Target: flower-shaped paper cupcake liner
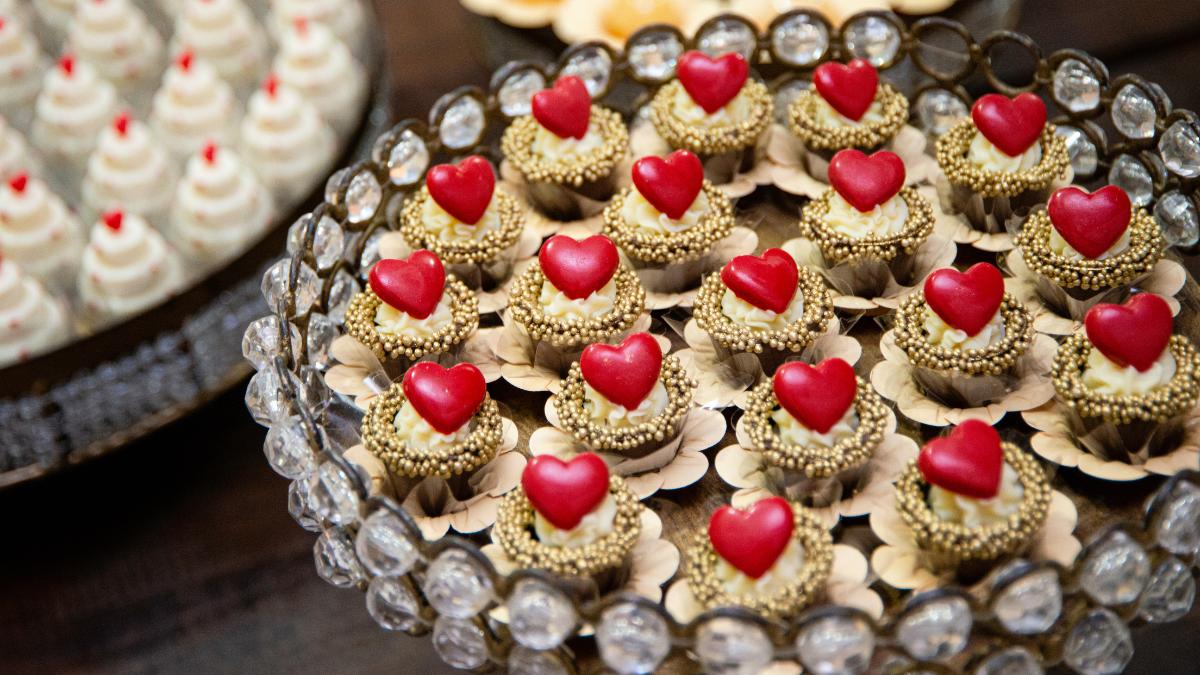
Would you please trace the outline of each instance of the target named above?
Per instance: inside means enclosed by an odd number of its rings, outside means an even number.
[[[787,115],[789,131],[801,141],[815,162],[805,162],[809,174],[822,181],[827,181],[828,160],[839,150],[850,148],[873,150],[883,146],[893,139],[906,124],[909,117],[909,104],[906,96],[887,83],[880,83],[876,98],[882,109],[882,119],[877,122],[865,122],[859,124],[833,127],[820,123],[816,110],[821,101],[819,93],[814,89],[803,90],[790,105]]]
[[[1100,290],[1135,284],[1135,280],[1147,275],[1160,259],[1166,245],[1155,218],[1142,209],[1136,209],[1127,230],[1129,244],[1125,250],[1103,259],[1067,259],[1049,249],[1054,228],[1047,210],[1038,208],[1025,220],[1014,241],[1022,253],[1026,267],[1058,287],[1094,293]]]
[[[421,336],[410,333],[381,333],[376,322],[377,313],[384,301],[369,287],[353,296],[345,313],[345,327],[348,334],[373,352],[377,358],[400,363],[402,368],[428,356],[435,356],[452,351],[477,330],[479,321],[478,303],[474,293],[463,283],[453,276],[447,276],[444,293],[449,296],[452,319],[428,336]]]
[[[759,186],[770,184],[769,164],[764,162],[766,147],[761,141],[754,154],[758,159],[751,168],[743,166],[743,157],[735,153],[729,153],[708,158],[704,161],[705,175],[711,183],[729,198],[735,200],[753,193]],[[631,124],[630,135],[631,152],[634,157],[661,156],[670,154],[673,150],[672,146],[661,136],[646,116],[637,116]]]
[[[406,198],[400,210],[398,230],[411,249],[431,249],[445,264],[452,265],[468,263],[476,265],[514,256],[508,251],[519,244],[524,227],[526,208],[519,199],[503,190],[496,190],[492,199],[498,203],[499,225],[496,229],[483,233],[478,239],[445,239],[428,231],[422,220],[422,213],[425,203],[432,198],[427,187],[422,186],[420,190]]]
[[[749,99],[750,114],[748,118],[737,123],[709,128],[697,127],[679,118],[673,111],[673,104],[684,86],[677,80],[668,83],[660,88],[649,105],[649,118],[660,136],[673,148],[689,150],[703,159],[728,153],[752,156],[764,133],[771,123],[773,112],[773,100],[767,85],[748,78],[737,96]]]
[[[748,227],[734,226],[724,238],[716,242],[702,257],[684,262],[661,265],[640,266],[636,271],[646,291],[646,308],[652,311],[668,310],[674,307],[688,308],[693,306],[703,277],[719,270],[737,255],[753,254],[758,244],[758,235]],[[623,254],[623,259],[628,263],[638,264]]]
[[[764,159],[758,166],[764,168],[770,182],[783,191],[793,195],[814,199],[820,197],[829,187],[827,179],[828,160],[815,153],[808,153],[802,141],[789,131],[785,126],[776,124],[769,130]],[[923,132],[910,125],[904,125],[885,147],[899,156],[905,165],[905,184],[911,187],[932,183],[941,172],[934,158],[926,152],[927,138]],[[932,199],[929,203],[937,205],[937,199]],[[928,199],[930,194],[921,192]]]

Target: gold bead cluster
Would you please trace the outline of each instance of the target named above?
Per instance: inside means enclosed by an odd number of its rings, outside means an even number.
[[[1044,190],[1058,177],[1064,174],[1069,165],[1069,157],[1064,140],[1055,134],[1055,125],[1046,124],[1039,139],[1042,155],[1038,164],[1034,167],[1013,172],[991,170],[976,166],[967,159],[969,148],[978,131],[970,118],[961,121],[939,138],[936,144],[936,159],[952,185],[966,187],[986,198],[1005,196],[1013,197],[1029,191]]]
[[[896,483],[895,494],[897,509],[902,519],[911,530],[918,548],[933,554],[948,565],[966,561],[990,561],[1019,550],[1030,542],[1041,528],[1046,518],[1052,493],[1051,485],[1046,472],[1034,456],[1009,443],[1002,443],[1004,460],[1016,473],[1023,492],[1019,510],[1004,522],[980,527],[969,527],[960,523],[943,521],[934,514],[928,500],[928,485],[921,473],[916,459],[910,462]]]
[[[857,391],[854,407],[859,423],[852,433],[838,439],[832,447],[814,446],[798,446],[784,441],[771,417],[780,407],[769,378],[749,391],[743,422],[753,450],[759,452],[769,465],[789,471],[799,471],[808,479],[827,478],[865,464],[883,439],[889,418],[887,407],[871,385],[862,378],[857,378]]]
[[[604,342],[627,331],[644,311],[646,293],[635,273],[623,264],[619,267],[614,277],[616,291],[613,308],[604,314],[572,320],[547,315],[540,300],[543,285],[549,283],[536,261],[514,280],[511,288],[508,310],[513,320],[522,326],[534,341],[545,341],[557,347],[574,347],[597,342]]]
[[[591,109],[592,124],[603,140],[603,144],[591,152],[578,156],[572,156],[551,162],[533,152],[533,144],[541,124],[531,115],[522,116],[514,120],[505,131],[501,140],[501,149],[504,155],[523,175],[526,181],[533,183],[550,183],[578,188],[589,182],[608,177],[629,152],[629,140],[627,128],[619,113],[603,107],[594,105]]]
[[[634,455],[663,446],[680,433],[692,403],[692,395],[698,383],[689,378],[677,359],[668,355],[663,361],[659,379],[667,390],[668,402],[663,411],[645,423],[625,428],[617,428],[595,423],[585,405],[586,397],[585,382],[578,362],[572,363],[559,391],[554,397],[554,405],[561,427],[595,451],[604,452],[622,452]]]
[[[435,476],[448,478],[473,471],[491,461],[495,456],[503,436],[502,424],[497,403],[488,395],[468,423],[471,427],[466,439],[445,448],[412,447],[397,429],[395,419],[405,401],[401,383],[393,383],[388,389],[370,403],[362,422],[362,436],[365,448],[380,460],[392,474],[415,478]]]
[[[516,244],[524,227],[524,212],[519,200],[501,189],[495,190],[493,199],[499,211],[499,228],[484,233],[480,239],[444,239],[428,230],[422,222],[422,212],[426,200],[432,199],[426,186],[422,187],[406,200],[400,212],[399,230],[411,248],[418,249],[424,248],[432,251],[447,264],[480,264],[495,260],[505,251]]]
[[[789,129],[811,150],[824,150],[833,151],[850,148],[872,149],[883,145],[892,139],[907,122],[909,117],[909,103],[906,97],[889,84],[881,82],[878,87],[876,98],[882,109],[882,120],[835,127],[823,124],[818,118],[816,110],[821,95],[813,89],[804,90],[791,105],[788,111]]]
[[[1168,347],[1176,363],[1176,371],[1170,381],[1145,395],[1118,396],[1102,394],[1088,387],[1083,380],[1088,358],[1093,347],[1083,332],[1068,337],[1060,344],[1053,363],[1051,373],[1056,392],[1062,401],[1083,418],[1099,418],[1116,425],[1130,424],[1135,421],[1164,422],[1193,408],[1200,397],[1200,353],[1185,336],[1177,335],[1171,337]]]
[[[1034,334],[1032,315],[1013,295],[1005,293],[999,311],[1004,323],[1004,336],[1000,341],[980,349],[955,350],[931,345],[923,325],[927,304],[922,291],[916,291],[903,301],[896,314],[894,329],[895,343],[915,366],[940,371],[953,371],[966,375],[999,375],[1008,371],[1030,346]]]
[[[709,252],[715,243],[729,235],[735,224],[732,201],[709,181],[705,180],[702,188],[708,203],[708,209],[696,225],[679,232],[667,234],[643,233],[636,223],[626,223],[622,213],[625,202],[633,193],[635,187],[627,187],[613,197],[603,211],[603,233],[629,256],[638,261],[663,264],[683,262],[700,258]]]
[[[537,538],[533,527],[535,511],[523,489],[519,488],[508,493],[500,504],[494,528],[494,536],[510,560],[519,568],[543,569],[559,575],[580,577],[589,576],[624,567],[627,558],[641,534],[641,512],[643,508],[638,499],[627,487],[623,479],[616,475],[609,475],[609,494],[616,502],[616,511],[611,531],[591,543],[576,547],[559,547],[543,544]]]
[[[761,330],[738,324],[722,311],[722,298],[728,290],[717,273],[710,274],[703,281],[695,299],[693,315],[699,326],[718,344],[732,351],[762,354],[768,349],[797,352],[801,351],[826,332],[828,325],[834,314],[831,295],[821,276],[807,267],[799,266],[798,291],[804,302],[803,314],[800,319],[779,330]]]
[[[445,353],[464,341],[477,329],[479,320],[478,301],[475,294],[462,282],[453,276],[447,275],[444,293],[449,299],[451,319],[429,336],[424,337],[412,334],[381,334],[376,323],[376,312],[383,302],[369,286],[352,297],[345,315],[344,323],[348,334],[370,349],[381,361],[386,359],[416,361],[428,355]]]
[[[779,592],[768,596],[733,596],[725,591],[716,575],[719,556],[713,548],[707,531],[697,532],[684,564],[684,574],[695,599],[706,609],[740,606],[760,614],[777,619],[795,615],[821,597],[832,568],[833,554],[832,536],[813,513],[799,504],[791,502],[794,518],[793,539],[804,551],[804,565],[798,575]]]
[[[930,235],[934,227],[934,214],[932,205],[912,187],[903,187],[899,193],[907,207],[908,215],[902,230],[897,234],[883,237],[871,236],[859,238],[851,238],[829,226],[825,220],[830,208],[830,200],[838,193],[830,187],[820,197],[809,202],[803,209],[800,227],[802,234],[816,241],[825,259],[834,264],[857,260],[873,260],[890,261],[902,253],[913,254]]]
[[[674,113],[673,104],[683,85],[676,79],[661,87],[650,104],[649,111],[650,118],[659,135],[673,148],[687,149],[703,158],[752,147],[756,145],[760,137],[770,124],[773,112],[773,101],[767,86],[755,80],[748,79],[737,96],[748,98],[750,110],[748,118],[731,124],[707,128],[695,126],[681,119]]]
[[[1155,219],[1142,209],[1136,209],[1129,227],[1129,247],[1117,255],[1104,259],[1066,259],[1052,252],[1049,247],[1053,225],[1045,209],[1040,209],[1029,216],[1015,240],[1029,268],[1046,277],[1062,288],[1077,288],[1096,291],[1124,285],[1148,273],[1161,258],[1165,244]]]

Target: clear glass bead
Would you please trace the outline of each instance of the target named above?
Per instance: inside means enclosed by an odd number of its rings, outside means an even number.
[[[1069,112],[1079,113],[1094,110],[1100,103],[1101,83],[1090,67],[1079,59],[1069,58],[1062,61],[1055,71],[1052,89],[1055,100]]]
[[[539,651],[518,645],[512,649],[507,658],[508,675],[569,675],[572,671],[567,668],[559,657],[552,652]]]
[[[1200,135],[1192,124],[1187,119],[1180,119],[1175,122],[1165,131],[1158,144],[1158,150],[1163,161],[1168,169],[1173,173],[1185,178],[1192,178],[1200,176]]]
[[[439,126],[439,137],[443,145],[452,150],[459,150],[471,147],[480,141],[484,132],[486,117],[482,104],[472,96],[461,95],[446,107]]]
[[[441,616],[435,622],[432,634],[432,639],[435,650],[445,663],[455,668],[466,670],[478,668],[485,664],[489,658],[487,640],[483,630],[476,622],[469,619],[458,619],[447,616]]]
[[[544,76],[538,71],[531,68],[527,68],[513,73],[502,83],[497,93],[497,97],[502,113],[511,118],[531,114],[532,110],[532,99],[533,95],[545,88],[547,84]]]
[[[992,609],[997,619],[1006,630],[1017,635],[1031,635],[1044,632],[1052,628],[1061,613],[1063,604],[1063,593],[1057,574],[1053,569],[1037,569],[1011,582],[993,596]]]
[[[344,321],[346,311],[353,296],[361,290],[359,283],[346,269],[340,269],[334,276],[326,305],[326,314],[333,320],[340,323]]]
[[[538,650],[552,649],[560,645],[573,631],[577,621],[576,613],[571,601],[560,591],[536,579],[523,579],[518,581],[507,600],[510,632],[517,643]]]
[[[663,82],[673,77],[678,59],[684,52],[684,46],[673,32],[663,30],[648,32],[638,37],[637,41],[629,44],[627,50],[627,59],[636,77],[646,81]]]
[[[1069,666],[1082,675],[1115,675],[1123,671],[1133,656],[1133,646],[1128,628],[1119,616],[1109,609],[1094,609],[1081,618],[1070,631],[1064,644],[1064,660]]]
[[[577,50],[570,55],[560,71],[560,75],[569,75],[578,77],[582,80],[593,98],[600,96],[607,90],[611,77],[613,65],[612,59],[608,51],[597,45],[590,45]]]
[[[430,155],[427,147],[423,139],[410,129],[404,129],[392,148],[387,159],[389,178],[394,185],[401,186],[407,186],[415,183],[420,179],[430,162]]]
[[[801,79],[793,79],[778,87],[774,97],[774,109],[773,113],[776,123],[786,125],[790,116],[790,108],[803,92],[811,88],[811,83]]]
[[[368,278],[371,270],[381,259],[380,246],[383,237],[389,233],[389,230],[380,227],[370,234],[368,239],[363,245],[360,260],[359,274],[361,277]]]
[[[1078,128],[1067,125],[1058,125],[1055,130],[1056,135],[1061,136],[1066,144],[1070,162],[1075,174],[1082,177],[1094,175],[1098,167],[1099,155],[1097,147],[1086,134]]]
[[[915,105],[918,119],[923,129],[928,133],[934,136],[939,136],[947,132],[960,120],[965,118],[969,112],[965,103],[953,93],[945,89],[935,88],[926,90],[919,95]]]
[[[380,627],[386,630],[412,633],[420,629],[422,625],[419,602],[406,582],[400,579],[378,575],[370,582],[366,595],[366,604],[368,612]]]
[[[482,612],[493,600],[494,592],[492,581],[484,569],[466,551],[450,547],[437,556],[427,569],[423,589],[429,604],[441,615],[462,619],[469,618]]]
[[[324,216],[318,223],[313,235],[312,252],[319,270],[325,270],[333,266],[343,256],[344,232],[337,222],[328,216]],[[308,228],[313,218],[313,214],[304,214],[289,229],[287,241],[287,251],[290,256],[303,248]]]
[[[1023,647],[1011,647],[999,651],[986,657],[973,672],[974,675],[1041,675],[1045,672],[1039,661]]]
[[[1183,556],[1193,555],[1200,551],[1200,487],[1188,480],[1180,480],[1172,486],[1171,491],[1162,502],[1155,516],[1153,529],[1157,543],[1170,553]]]
[[[1143,163],[1131,155],[1123,154],[1116,158],[1111,165],[1108,177],[1109,183],[1122,188],[1127,192],[1132,203],[1137,206],[1144,206],[1150,203],[1153,197],[1154,180],[1150,172]]]
[[[846,46],[854,56],[865,59],[873,65],[879,67],[893,60],[901,45],[901,36],[892,23],[878,16],[866,16],[854,20],[843,27],[843,39]]]
[[[710,56],[716,57],[729,53],[737,53],[742,55],[747,61],[752,62],[757,46],[757,36],[752,28],[743,22],[731,19],[719,19],[706,27],[697,42],[699,49]]]
[[[356,173],[346,190],[345,200],[348,221],[352,223],[362,223],[370,220],[376,215],[383,198],[382,187],[374,174],[367,170],[363,170]]]
[[[357,555],[364,566],[373,574],[380,576],[399,576],[409,573],[419,559],[419,553],[410,537],[408,530],[397,515],[384,508],[380,508],[370,515],[363,523],[358,532],[355,543]]]
[[[1164,238],[1169,245],[1185,247],[1195,246],[1200,240],[1200,213],[1192,200],[1178,191],[1172,191],[1161,196],[1155,205],[1153,212]]]
[[[967,645],[973,621],[969,604],[961,597],[949,596],[925,601],[903,615],[897,624],[896,634],[900,642],[913,657],[922,660],[935,660],[948,657],[958,653]]]
[[[255,320],[249,324],[243,336],[241,347],[243,357],[252,364],[255,370],[261,370],[273,363],[276,356],[282,354],[280,320],[274,316],[267,316]],[[289,323],[293,356],[298,359],[299,355],[300,333],[297,328]]]
[[[1150,138],[1154,135],[1156,116],[1156,109],[1153,101],[1144,92],[1141,88],[1133,84],[1126,84],[1118,92],[1111,106],[1111,116],[1115,127],[1125,136],[1132,139],[1143,139]]]
[[[302,421],[299,416],[292,416],[278,422],[269,429],[263,444],[264,455],[274,471],[289,479],[299,479],[310,474],[317,467],[317,458],[305,435]]]
[[[343,167],[332,173],[326,181],[324,189],[324,193],[325,201],[332,205],[341,204],[340,195],[342,187],[350,173],[349,167]]]
[[[325,462],[319,466],[313,480],[310,492],[310,505],[320,517],[336,525],[347,525],[357,521],[359,514],[359,497],[350,479],[339,466],[331,462]]]
[[[320,521],[309,505],[310,480],[305,479],[293,481],[289,486],[287,503],[289,513],[296,522],[304,529],[311,532],[317,532],[321,531]]]
[[[876,640],[871,627],[864,619],[854,616],[831,615],[808,622],[801,628],[796,640],[796,648],[799,660],[806,670],[816,675],[850,675],[865,672],[870,664]]]
[[[652,673],[670,652],[670,632],[666,621],[653,610],[634,604],[618,604],[605,609],[601,616],[596,632],[596,639],[601,657],[607,667],[620,675],[641,675]]]
[[[1090,547],[1080,572],[1080,586],[1096,602],[1103,605],[1122,605],[1135,601],[1150,578],[1150,559],[1142,547],[1125,532],[1117,530],[1112,532]]]
[[[773,50],[777,57],[789,65],[801,67],[809,66],[816,63],[829,47],[829,33],[827,27],[822,23],[805,14],[797,14],[777,24],[770,37]]]
[[[271,426],[277,421],[286,419],[292,412],[292,406],[282,378],[286,378],[289,384],[294,386],[297,382],[294,375],[289,371],[271,366],[264,368],[252,376],[248,384],[244,400],[248,411],[256,422],[264,426]]]
[[[1196,583],[1188,566],[1174,557],[1168,557],[1156,568],[1139,602],[1138,613],[1144,619],[1153,623],[1165,623],[1179,620],[1188,614],[1194,602],[1196,593]]]
[[[756,675],[773,660],[773,648],[770,640],[763,628],[757,625],[729,617],[717,617],[706,621],[697,631],[695,651],[703,669],[709,675]]]
[[[309,318],[307,329],[307,346],[309,363],[322,368],[329,366],[331,361],[330,350],[333,341],[339,337],[339,331],[336,324],[325,315],[318,313],[312,313]]]
[[[314,560],[318,575],[329,584],[341,588],[350,587],[365,579],[363,571],[354,553],[352,540],[347,532],[341,528],[330,528],[323,532],[314,545]]]
[[[278,261],[271,266],[264,275],[261,287],[262,293],[272,311],[283,312],[285,309],[289,293],[289,277],[293,260],[284,258]],[[308,312],[319,296],[320,280],[315,272],[307,263],[300,261],[295,289],[295,306],[290,316],[300,316]]]

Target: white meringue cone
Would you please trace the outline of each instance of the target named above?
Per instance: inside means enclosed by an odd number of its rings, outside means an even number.
[[[79,279],[79,296],[93,325],[100,325],[150,308],[174,294],[183,286],[184,278],[182,263],[178,255],[154,229],[140,216],[115,211],[104,214],[92,229],[89,243],[84,252]]]
[[[83,229],[77,217],[45,183],[19,172],[0,187],[0,250],[6,258],[20,265],[24,272],[36,277],[53,289],[64,290],[72,285],[83,247]]]
[[[365,43],[365,18],[361,0],[269,0],[270,10],[271,28],[276,37],[285,34],[298,18],[320,23],[329,27],[342,42],[352,47],[358,56],[363,56],[358,51]]]
[[[309,192],[320,176],[324,175],[335,157],[336,144],[334,134],[321,118],[315,107],[303,99],[294,89],[280,82],[272,75],[251,98],[241,126],[240,139],[240,155],[271,191],[281,207],[289,205]]]
[[[63,303],[49,294],[37,280],[24,274],[17,264],[10,260],[0,259],[0,366],[23,360],[63,343],[72,335],[71,326]]]
[[[164,77],[163,82],[153,100],[150,124],[177,164],[181,164],[197,153],[209,142],[227,146],[234,142],[240,117],[240,108],[231,88],[208,62],[196,58],[192,52],[186,51],[179,55]]]
[[[366,69],[352,56],[348,47],[325,25],[299,18],[281,38],[281,47],[272,67],[281,82],[288,84],[316,107],[326,121],[341,135],[349,134],[360,118],[367,90]]]
[[[19,15],[9,15],[0,10],[0,73],[4,73],[4,77],[0,78],[0,113],[18,128],[27,129],[31,121],[36,98],[46,71],[51,64],[41,51],[37,40]]]
[[[234,151],[210,145],[189,160],[185,173],[177,188],[171,219],[174,238],[183,254],[206,263],[217,263],[235,256],[260,237],[270,226],[274,213],[273,201],[270,193],[249,168],[245,166]]]
[[[112,82],[131,105],[141,112],[145,110],[165,64],[162,37],[150,24],[141,9],[128,0],[93,0],[78,3],[68,32],[67,45],[81,60],[91,63],[104,78]]]
[[[121,103],[114,87],[99,76],[90,64],[78,61],[71,53],[60,58],[57,66],[48,71],[35,105],[35,118],[32,126],[31,139],[36,148],[42,152],[59,185],[77,186],[82,177],[87,159],[96,146],[100,133],[111,121]],[[69,200],[77,195],[65,195]]]
[[[265,32],[242,0],[172,0],[179,5],[171,47],[172,54],[190,51],[199,59],[211,64],[221,79],[230,84],[242,99],[250,93],[263,76],[267,63],[267,41]]]
[[[119,113],[111,125],[101,133],[99,144],[89,160],[82,188],[85,218],[90,220],[103,211],[118,208],[141,216],[157,226],[165,224],[170,207],[176,176],[164,147],[145,124],[131,118],[125,113]]]

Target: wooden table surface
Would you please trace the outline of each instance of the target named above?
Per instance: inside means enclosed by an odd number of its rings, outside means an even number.
[[[4,542],[0,555],[0,671],[9,672],[447,672],[426,641],[385,633],[369,619],[361,594],[329,587],[314,574],[311,550],[314,536],[293,524],[285,508],[287,482],[270,471],[260,452],[264,431],[245,414],[240,387],[192,417],[117,454],[40,481],[0,492]],[[1135,72],[1163,85],[1177,106],[1200,110],[1200,76],[1191,64],[1200,58],[1200,1],[1137,3],[1121,0],[1029,0],[1019,26],[1045,48],[1079,47],[1105,60],[1114,74]],[[489,72],[466,45],[478,38],[478,24],[452,0],[379,0],[379,14],[389,42],[389,57],[395,77],[394,107],[400,116],[423,116],[439,94],[463,83],[485,85]],[[1200,647],[1195,639],[1200,617],[1137,634],[1138,654],[1129,672],[1200,672]]]

